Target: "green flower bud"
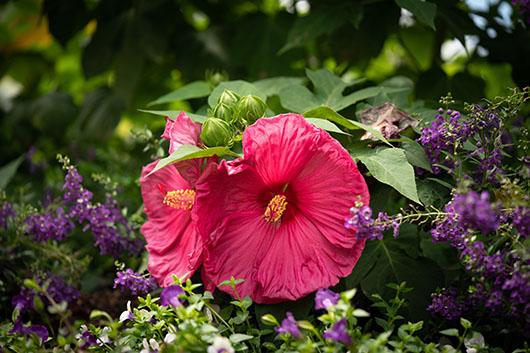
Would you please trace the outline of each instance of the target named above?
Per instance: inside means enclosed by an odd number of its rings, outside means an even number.
[[[230,126],[227,122],[223,120],[218,118],[210,117],[203,123],[202,127],[202,131],[200,137],[202,141],[205,145],[209,147],[224,146],[229,146],[233,143],[232,138],[233,134],[232,130]]]
[[[219,102],[215,107],[212,113],[215,117],[221,119],[225,121],[230,122],[235,118],[234,114],[234,110],[228,105],[222,102]]]
[[[224,104],[231,109],[235,109],[234,108],[240,99],[241,97],[236,93],[230,90],[226,89],[222,92],[218,102],[220,104]]]
[[[263,116],[267,108],[266,104],[263,100],[256,96],[246,95],[241,98],[238,103],[236,107],[236,115],[238,119],[251,123],[255,121],[259,118]]]

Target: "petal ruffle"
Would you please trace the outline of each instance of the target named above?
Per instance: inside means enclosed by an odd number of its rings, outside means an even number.
[[[301,115],[293,114],[283,114],[276,117],[259,119],[256,123],[246,129],[243,136],[243,148],[245,161],[254,167],[266,185],[273,187],[280,184],[288,182],[294,178],[309,160],[315,146],[314,142],[320,135],[320,130],[306,121]]]
[[[183,111],[173,120],[166,117],[166,124],[165,129],[161,137],[169,141],[170,142],[169,151],[170,154],[174,152],[179,147],[184,144],[198,145],[200,140],[201,124],[193,122]]]
[[[180,277],[186,274],[191,276],[201,263],[203,248],[203,243],[191,218],[191,212],[187,210],[174,209],[163,204],[164,195],[167,191],[190,188],[190,184],[180,175],[174,165],[170,165],[147,177],[149,173],[155,166],[157,162],[153,162],[142,169],[140,182],[145,211],[148,217],[147,222],[142,226],[141,230],[147,242],[147,249],[149,253],[148,266],[150,272],[162,287],[172,283],[172,275],[174,274]]]

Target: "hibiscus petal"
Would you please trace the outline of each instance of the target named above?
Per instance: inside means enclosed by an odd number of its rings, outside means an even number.
[[[319,129],[308,123],[303,116],[295,114],[283,114],[276,117],[259,119],[256,123],[246,129],[243,136],[243,148],[246,161],[254,167],[266,185],[273,186],[288,182],[300,171],[310,158],[315,139],[319,137]]]
[[[156,161],[143,168],[140,180],[142,196],[144,201],[144,208],[149,220],[140,228],[147,242],[146,247],[149,253],[148,268],[153,277],[157,279],[158,283],[162,286],[172,285],[172,275],[174,274],[180,277],[186,274],[191,276],[201,263],[203,243],[198,234],[195,224],[192,220],[190,210],[177,209],[164,205],[163,200],[166,192],[183,189],[190,189],[190,184],[181,177],[174,165],[168,166],[147,177],[148,173],[155,167]]]
[[[201,124],[193,122],[183,111],[173,120],[167,117],[166,118],[166,124],[165,129],[161,137],[169,141],[170,141],[169,152],[171,154],[183,144],[187,144],[198,145],[200,140]]]

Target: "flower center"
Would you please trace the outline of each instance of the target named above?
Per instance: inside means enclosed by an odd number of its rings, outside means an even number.
[[[269,202],[265,210],[264,214],[265,220],[269,223],[275,223],[279,221],[286,209],[287,204],[285,195],[275,195]]]
[[[177,209],[188,210],[192,208],[194,204],[195,198],[195,191],[191,189],[178,189],[180,190],[175,190],[167,192],[163,200],[163,202],[166,206]]]

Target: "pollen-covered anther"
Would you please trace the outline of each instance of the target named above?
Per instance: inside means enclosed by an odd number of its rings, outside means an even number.
[[[167,192],[163,200],[163,202],[166,206],[177,209],[188,210],[192,208],[194,204],[195,198],[195,191],[191,189],[178,189],[180,190],[175,190]]]
[[[269,202],[265,210],[264,214],[265,220],[269,223],[274,223],[279,222],[282,216],[286,209],[288,203],[287,203],[285,195],[275,195]]]

